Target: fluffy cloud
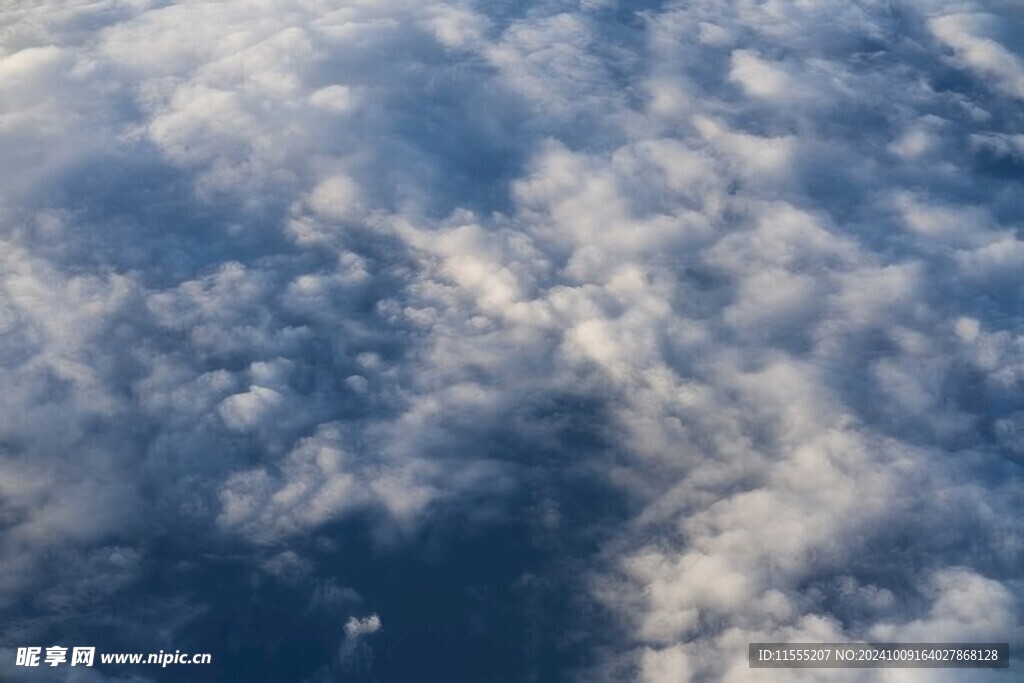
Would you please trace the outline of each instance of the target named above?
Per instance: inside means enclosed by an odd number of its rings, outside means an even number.
[[[1021,200],[1019,10],[1005,4],[906,2],[530,2],[151,2],[57,2],[0,10],[0,154],[12,161],[0,180],[1,517],[8,542],[0,550],[0,607],[12,614],[4,640],[69,633],[117,589],[143,596],[159,587],[178,632],[231,611],[199,579],[183,594],[167,587],[216,568],[228,551],[246,567],[252,591],[305,590],[302,603],[330,613],[336,654],[309,676],[371,676],[370,640],[381,619],[350,615],[354,606],[386,614],[393,639],[403,623],[328,563],[353,525],[387,553],[460,527],[485,535],[515,517],[571,581],[572,594],[613,622],[562,675],[601,680],[749,680],[748,640],[1020,640],[1020,461],[1024,448]],[[138,606],[114,631],[168,619]],[[857,673],[807,673],[803,680],[890,680]],[[580,480],[600,488],[607,500],[574,501]]]
[[[932,18],[928,24],[935,36],[954,51],[956,63],[988,80],[998,89],[1013,97],[1024,98],[1024,80],[1021,75],[1024,65],[1019,56],[1002,45],[992,34],[999,30],[1002,20],[998,15],[976,13],[972,14],[953,14]]]
[[[346,636],[352,639],[375,633],[381,629],[381,619],[376,614],[360,619],[352,617],[346,622],[345,628]]]

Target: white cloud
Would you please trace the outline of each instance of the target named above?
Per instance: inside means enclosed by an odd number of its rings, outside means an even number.
[[[317,213],[328,218],[339,219],[351,216],[358,210],[359,189],[352,179],[341,174],[327,179],[319,183],[312,192],[309,201],[311,208]]]
[[[281,394],[267,387],[251,386],[248,392],[236,394],[225,399],[219,407],[219,413],[230,428],[240,431],[253,428],[269,419],[284,400]]]
[[[376,633],[381,629],[382,623],[378,615],[374,614],[360,619],[352,616],[345,624],[345,633],[348,638],[357,638]]]
[[[356,97],[353,93],[351,88],[341,85],[336,84],[317,90],[310,95],[309,102],[315,106],[336,113],[345,113],[351,111],[354,107],[356,103]]]
[[[764,60],[749,50],[737,50],[732,53],[732,67],[729,78],[739,83],[747,93],[756,97],[770,99],[800,99],[802,89],[799,81],[790,75],[784,68]]]
[[[938,39],[953,49],[959,62],[982,77],[992,79],[995,86],[1007,94],[1019,98],[1024,98],[1024,63],[1021,58],[994,39],[991,35],[1003,22],[999,16],[990,14],[950,14],[929,20],[929,27]]]
[[[520,11],[473,2],[195,2],[51,3],[27,20],[22,7],[0,9],[0,154],[16,162],[0,178],[0,428],[0,518],[11,541],[0,554],[0,606],[38,591],[53,621],[87,608],[91,585],[73,562],[129,585],[147,571],[147,538],[179,528],[249,547],[263,573],[301,583],[319,570],[297,547],[342,521],[369,526],[376,541],[390,545],[458,517],[483,527],[528,484],[560,487],[562,473],[597,478],[622,498],[623,517],[606,527],[559,514],[557,528],[601,541],[579,583],[616,618],[622,638],[593,651],[592,674],[611,681],[624,669],[646,680],[753,680],[744,660],[747,640],[1020,638],[1017,574],[1024,542],[1016,480],[1022,445],[1021,207],[1014,183],[1023,150],[1017,112],[1024,88],[1009,9],[921,2],[527,2]],[[357,660],[354,642],[381,629],[377,615],[347,621],[340,660]]]

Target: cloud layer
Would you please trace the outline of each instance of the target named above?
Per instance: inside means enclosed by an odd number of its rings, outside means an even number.
[[[467,535],[509,540],[518,524],[533,568],[513,580],[536,638],[574,652],[573,661],[543,659],[524,641],[525,677],[586,680],[755,681],[745,661],[747,641],[1021,641],[1020,576],[1024,538],[1019,490],[1024,443],[1022,122],[1024,14],[1011,3],[550,0],[525,3],[289,0],[48,2],[0,10],[0,342],[1,601],[4,648],[44,638],[97,637],[89,627],[119,594],[127,605],[117,617],[102,616],[104,642],[163,648],[132,633],[156,627],[172,642],[204,624],[238,624],[214,580],[224,562],[241,563],[250,593],[303,604],[289,619],[332,622],[331,643],[302,676],[383,676],[376,643],[402,653],[402,616],[372,603],[372,579],[328,559],[350,554],[386,566],[427,545],[447,562],[472,562],[448,551]],[[777,680],[964,680],[903,672],[806,672]],[[555,628],[542,603],[561,585],[579,609]]]

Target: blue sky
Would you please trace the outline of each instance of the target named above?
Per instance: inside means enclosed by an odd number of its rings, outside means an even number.
[[[748,641],[999,641],[1020,644],[1024,522],[1020,490],[1024,437],[1024,53],[1024,13],[1016,2],[904,0],[558,0],[527,2],[367,0],[43,0],[0,7],[0,674],[17,681],[180,681],[181,670],[14,668],[19,645],[95,645],[105,651],[209,650],[215,665],[188,671],[189,680],[400,681],[426,677],[462,681],[989,681],[938,671],[749,671]]]

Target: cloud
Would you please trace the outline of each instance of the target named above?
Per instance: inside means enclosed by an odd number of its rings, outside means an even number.
[[[381,619],[375,614],[361,619],[352,617],[345,623],[345,631],[347,638],[352,639],[363,637],[378,632],[381,628]]]
[[[957,62],[983,78],[991,79],[996,88],[1013,97],[1024,97],[1024,80],[1021,76],[1024,65],[1019,57],[1002,45],[991,35],[1001,22],[1000,17],[990,14],[952,14],[934,18],[929,21],[929,27],[938,39],[954,50]]]
[[[586,606],[573,621],[583,651],[559,673],[591,680],[750,680],[745,643],[754,640],[1020,640],[1022,377],[1019,98],[1024,94],[1012,6],[928,2],[419,2],[191,2],[58,3],[0,9],[0,154],[14,162],[0,177],[0,516],[8,542],[0,552],[0,607],[10,614],[4,639],[73,633],[117,591],[134,607],[108,630],[130,643],[140,623],[163,623],[177,637],[231,627],[229,601],[294,606],[311,623],[328,611],[331,656],[300,671],[300,677],[365,676],[402,658],[372,656],[365,638],[381,630],[374,648],[412,647],[410,612],[358,618],[352,609],[384,611],[380,586],[416,556],[471,563],[503,585],[566,585]],[[534,582],[507,577],[484,559],[443,559],[460,534],[503,534],[516,523]],[[372,573],[340,561],[365,547]],[[229,565],[243,594],[221,593]],[[466,624],[500,619],[473,606]],[[608,631],[587,622],[600,609]]]

